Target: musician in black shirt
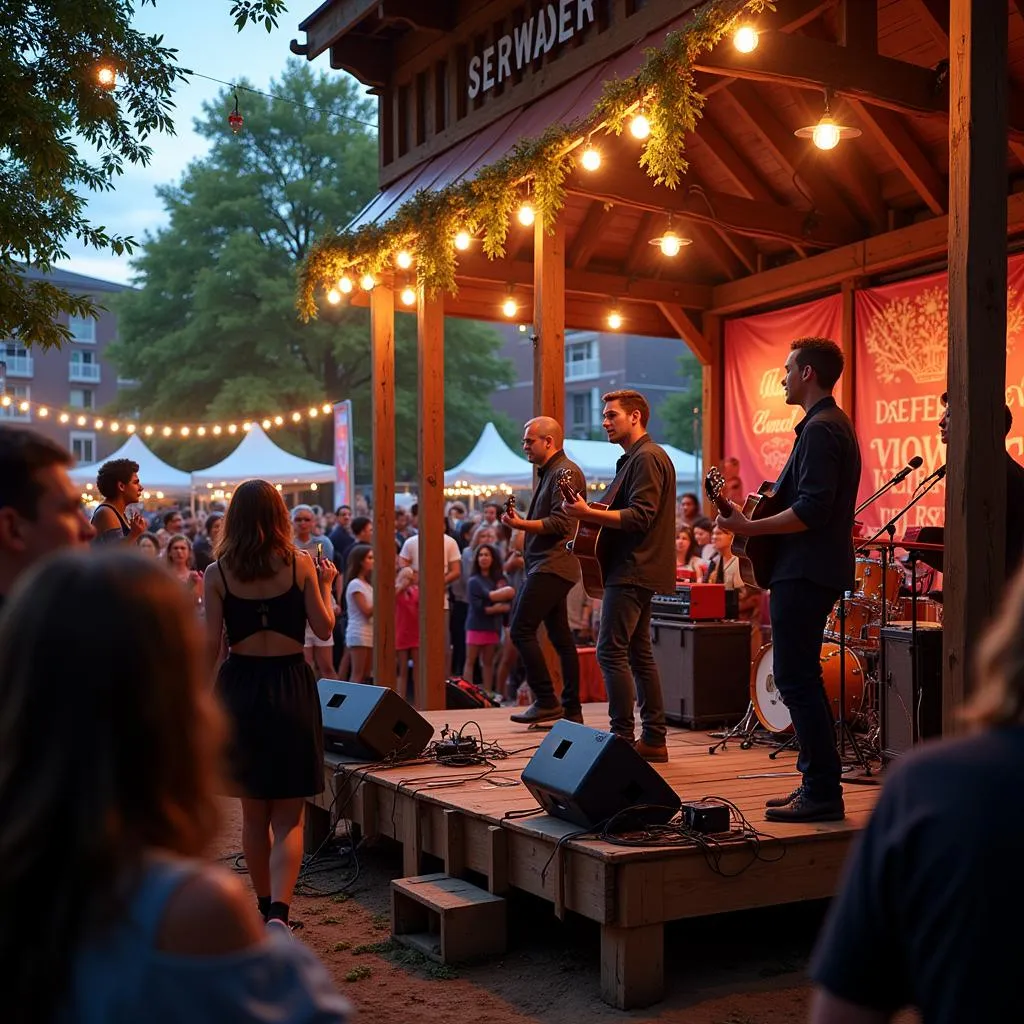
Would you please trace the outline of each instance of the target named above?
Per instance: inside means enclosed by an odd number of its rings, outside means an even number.
[[[777,482],[772,507],[782,511],[751,521],[738,510],[718,522],[740,536],[775,536],[775,560],[768,580],[771,614],[775,684],[790,713],[800,747],[797,765],[802,775],[802,784],[792,794],[767,801],[766,819],[784,821],[835,821],[845,817],[833,713],[824,689],[820,658],[823,633],[829,613],[842,592],[853,587],[854,575],[853,521],[861,467],[859,446],[850,420],[831,396],[843,368],[843,353],[833,341],[819,338],[795,339],[786,362],[783,383],[787,404],[802,406],[807,415],[797,424],[794,448]]]

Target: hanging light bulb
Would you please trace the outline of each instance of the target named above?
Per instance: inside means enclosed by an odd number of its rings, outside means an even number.
[[[402,249],[396,256],[396,265],[401,269],[406,270],[410,268],[412,264],[412,257],[410,253]]]
[[[135,423],[128,423],[125,428],[126,432],[130,434],[134,434],[137,429]]]
[[[738,52],[746,54],[752,52],[757,48],[759,41],[759,35],[756,29],[751,25],[742,25],[736,31],[733,37],[733,45]]]
[[[117,433],[120,429],[120,423],[117,421],[112,421],[109,425],[110,430]]]
[[[375,285],[375,280],[372,274],[366,273],[360,279],[359,283],[361,288],[365,291],[371,291]]]
[[[677,256],[683,247],[692,243],[692,239],[679,235],[672,227],[671,217],[666,228],[661,236],[651,239],[650,244],[658,246],[663,255],[671,259]]]
[[[48,417],[49,411],[47,407],[43,406],[37,410],[37,415],[42,418]]]
[[[116,68],[111,63],[102,63],[97,67],[96,74],[96,79],[98,84],[104,89],[108,91],[112,90],[116,87],[117,81],[117,75]]]
[[[244,124],[244,119],[239,110],[239,101],[237,91],[234,94],[234,109],[228,116],[227,120],[232,134],[237,135],[241,132]]]
[[[608,315],[607,320],[608,327],[613,330],[619,330],[623,324],[623,318],[621,314],[617,309],[613,309]]]
[[[262,426],[264,430],[269,430],[273,424],[269,418],[265,418],[262,422]]]
[[[409,285],[403,288],[400,294],[401,302],[405,305],[410,307],[416,304],[417,297],[415,290]]]
[[[207,432],[205,426],[199,426],[196,431],[197,435],[201,437],[205,437]]]
[[[163,436],[168,437],[172,435],[172,430],[170,426],[165,426],[162,431]]]
[[[274,424],[278,426],[283,425],[284,421],[283,417],[280,415],[274,416]]]
[[[227,426],[228,434],[233,435],[237,433],[237,428],[236,424],[232,423]]]
[[[302,417],[300,412],[296,411],[291,416],[292,421],[296,423],[300,422]]]
[[[144,433],[148,436],[152,436],[154,433],[154,427],[150,425],[146,425],[144,429]]]
[[[536,216],[535,211],[532,205],[529,201],[524,201],[517,213],[517,217],[520,223],[524,226],[530,226],[534,224]]]
[[[518,311],[518,306],[513,296],[510,294],[504,301],[501,308],[503,315],[510,319],[514,317]]]
[[[333,410],[333,406],[329,403],[323,403],[321,407],[322,412],[326,415],[331,413]]]
[[[457,232],[454,239],[454,244],[456,249],[462,251],[468,250],[471,242],[471,238],[468,232],[464,229]]]
[[[601,165],[601,155],[600,151],[588,142],[581,156],[581,166],[589,172],[593,172],[599,169]]]
[[[329,304],[336,305],[340,303],[342,298],[341,293],[336,289],[331,288],[327,293],[327,300]]]
[[[188,437],[190,433],[190,428],[186,426],[181,428],[180,433],[182,437]]]
[[[319,413],[319,409],[316,407],[310,407],[308,411],[308,415],[312,418],[316,418]]]
[[[59,417],[59,422],[63,424],[69,423],[70,416],[66,413],[61,413]]]
[[[339,280],[337,286],[339,291],[343,294],[350,294],[353,290],[353,282],[347,275],[343,275]]]
[[[651,130],[650,122],[641,109],[632,119],[630,123],[630,132],[637,140],[643,140],[649,137]]]
[[[848,138],[855,138],[861,135],[860,129],[841,125],[837,123],[831,114],[830,105],[831,94],[826,90],[824,114],[816,124],[803,127],[795,131],[794,135],[801,138],[810,138],[815,146],[821,150],[828,151],[836,148],[841,140]]]

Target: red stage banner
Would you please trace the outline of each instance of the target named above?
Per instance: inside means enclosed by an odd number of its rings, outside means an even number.
[[[941,395],[946,389],[948,310],[948,281],[945,272],[856,293],[856,364],[855,419],[864,464],[859,499],[864,500],[916,456],[923,458],[923,466],[869,507],[860,518],[872,532],[891,518],[912,499],[920,480],[946,462],[937,424],[942,414]],[[1008,448],[1019,459],[1024,445],[1024,257],[1013,257],[1008,264],[1007,376],[1007,402],[1015,415]],[[907,527],[944,524],[945,483],[940,482],[906,515],[897,528],[897,536]]]
[[[793,429],[804,413],[798,406],[787,406],[782,388],[783,368],[793,339],[810,336],[839,339],[841,326],[841,297],[837,295],[783,310],[726,321],[724,335],[724,448],[718,458],[733,456],[740,460],[740,474],[746,492],[754,491],[764,480],[774,481],[785,463],[794,441]]]

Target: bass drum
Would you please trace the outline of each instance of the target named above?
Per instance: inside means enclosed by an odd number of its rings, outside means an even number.
[[[763,727],[773,733],[792,733],[792,718],[775,684],[773,666],[773,646],[770,642],[759,650],[753,666],[750,693],[755,714]],[[861,708],[864,694],[865,680],[864,666],[857,654],[847,647],[845,654],[846,719],[851,719]],[[822,645],[820,657],[826,693],[833,711],[837,716],[840,697],[840,648],[838,644],[826,643]]]

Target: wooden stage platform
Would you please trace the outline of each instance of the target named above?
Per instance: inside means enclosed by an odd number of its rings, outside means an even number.
[[[684,801],[716,796],[731,800],[762,833],[759,859],[747,841],[725,843],[717,873],[696,847],[625,847],[589,838],[558,842],[578,827],[540,813],[522,818],[505,818],[507,812],[537,807],[518,777],[546,733],[510,723],[508,708],[476,711],[426,712],[438,738],[444,725],[457,729],[472,720],[480,724],[485,740],[514,753],[483,779],[480,767],[453,768],[416,763],[369,770],[360,763],[327,754],[328,789],[310,810],[309,841],[329,827],[328,814],[347,819],[365,836],[384,835],[403,843],[403,874],[416,877],[424,870],[424,854],[438,858],[450,877],[478,876],[480,886],[499,896],[517,888],[551,901],[558,917],[571,910],[601,925],[601,989],[604,1000],[622,1009],[650,1005],[663,995],[663,924],[668,921],[831,896],[852,839],[866,822],[879,790],[875,785],[845,785],[847,820],[837,823],[786,825],[763,821],[764,799],[795,788],[795,755],[788,751],[770,761],[770,747],[759,745],[744,751],[735,740],[711,756],[707,732],[669,728],[669,764],[655,766]],[[607,704],[586,704],[583,709],[587,725],[607,729]]]

